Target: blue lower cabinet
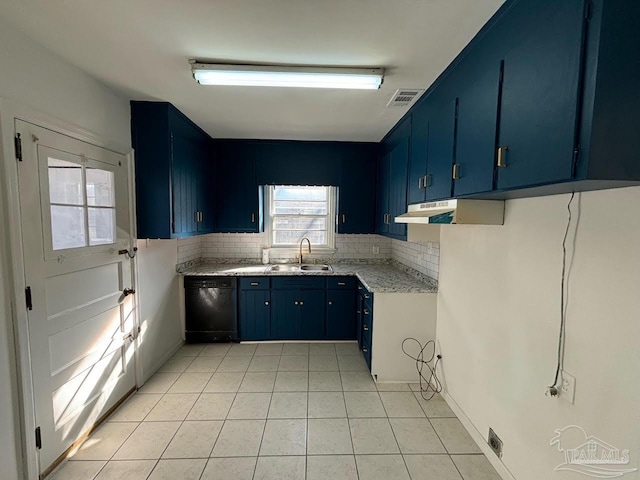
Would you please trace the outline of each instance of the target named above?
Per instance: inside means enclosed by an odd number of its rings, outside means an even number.
[[[267,340],[271,338],[271,294],[270,290],[249,290],[245,291],[241,291],[240,300],[240,314],[239,329],[242,340]]]
[[[359,348],[363,355],[370,371],[371,369],[372,347],[373,317],[373,294],[366,289],[362,284],[358,284],[357,325],[357,335]]]
[[[325,338],[324,325],[324,306],[325,290],[317,290],[290,289],[292,290],[272,290],[272,296],[273,304],[272,309],[271,328],[272,338],[280,340],[313,340]]]
[[[239,322],[240,340],[245,341],[270,340],[354,340],[362,330],[358,323],[356,281],[354,277],[324,276],[259,276],[240,278],[239,309]]]
[[[356,296],[353,289],[346,290],[327,290],[327,297],[326,322],[326,337],[330,340],[352,340],[357,338],[356,331]]]
[[[300,339],[305,340],[325,339],[325,311],[324,307],[325,299],[325,290],[301,290],[299,293],[300,302],[299,307],[299,325]]]
[[[299,290],[274,290],[271,292],[272,304],[271,331],[273,339],[284,340],[295,340],[300,338],[299,323],[300,312],[299,301]]]

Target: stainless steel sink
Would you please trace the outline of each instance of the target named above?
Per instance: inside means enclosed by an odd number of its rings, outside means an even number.
[[[285,264],[278,264],[276,265],[272,265],[268,267],[267,271],[282,272],[297,272],[301,269],[299,265]]]
[[[322,264],[304,264],[300,265],[296,264],[275,264],[267,268],[267,271],[278,272],[332,272],[333,270],[330,265]]]
[[[333,271],[332,267],[329,265],[321,264],[323,265],[317,265],[313,264],[311,265],[302,265],[300,266],[300,270],[305,271]]]

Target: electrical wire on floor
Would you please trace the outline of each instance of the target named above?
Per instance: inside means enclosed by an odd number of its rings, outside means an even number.
[[[436,355],[435,351],[436,347],[435,341],[430,340],[424,346],[416,339],[412,337],[408,337],[402,341],[402,352],[416,362],[416,367],[419,377],[420,392],[423,399],[430,400],[437,394],[442,392],[442,385],[439,380],[437,374],[437,370],[438,364],[442,358],[440,354]],[[408,342],[414,342],[419,347],[418,354],[414,356],[407,352],[405,345]],[[431,346],[434,350],[428,359],[425,359],[425,350]],[[427,377],[423,372],[425,368],[429,372]],[[430,365],[433,361],[433,367]]]
[[[548,386],[547,395],[556,396],[559,394],[558,381],[563,364],[566,323],[565,298],[566,288],[565,283],[566,275],[567,253],[566,244],[572,220],[572,213],[571,206],[575,196],[575,192],[573,192],[570,197],[567,207],[568,213],[568,218],[562,244],[563,255],[562,260],[561,285],[560,320],[560,327],[557,357],[557,365],[553,384]]]

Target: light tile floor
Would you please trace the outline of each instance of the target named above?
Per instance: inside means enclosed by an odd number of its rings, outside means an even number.
[[[110,417],[53,476],[51,480],[101,480],[126,478],[130,480],[379,480],[496,480],[500,478],[442,398],[438,396],[429,401],[423,400],[415,384],[375,384],[355,343],[287,344],[236,344],[186,345]]]

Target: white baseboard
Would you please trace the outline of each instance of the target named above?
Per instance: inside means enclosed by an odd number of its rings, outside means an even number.
[[[494,453],[489,446],[482,434],[477,430],[475,426],[451,396],[444,391],[441,395],[449,406],[454,412],[460,421],[494,468],[503,480],[517,480],[514,476],[499,458]]]
[[[180,339],[151,367],[148,372],[146,371],[143,372],[144,379],[142,385],[139,385],[138,388],[142,387],[151,376],[156,373],[158,369],[172,357],[177,353],[177,352],[185,343],[183,339]]]

